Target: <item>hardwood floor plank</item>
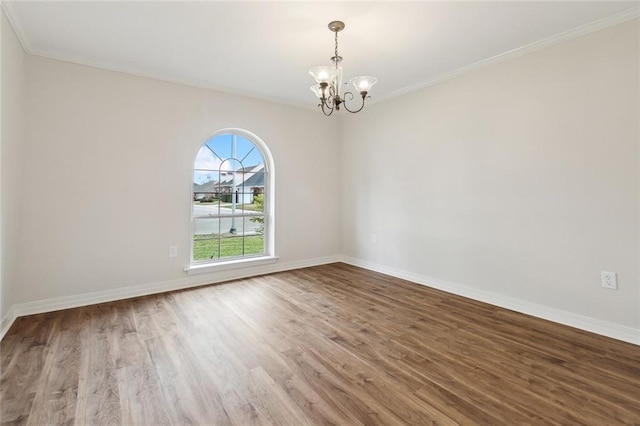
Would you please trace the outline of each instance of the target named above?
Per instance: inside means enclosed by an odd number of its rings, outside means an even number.
[[[115,362],[113,356],[113,338],[111,332],[114,326],[113,307],[109,304],[100,304],[87,310],[89,318],[85,337],[81,342],[81,357],[79,370],[78,393],[75,420],[77,424],[121,424],[121,410]]]
[[[52,349],[49,353],[41,374],[38,390],[31,410],[34,414],[29,416],[28,425],[41,425],[50,423],[57,424],[66,424],[73,423],[75,416],[79,377],[79,369],[81,354],[81,341],[84,336],[78,327],[71,326],[61,318],[55,321],[52,330],[53,337],[50,343]],[[71,313],[79,313],[81,310],[76,310]]]
[[[0,385],[0,422],[21,425],[27,423],[41,378],[50,349],[49,343],[55,315],[49,314],[42,314],[28,317],[18,318],[14,324],[0,344],[0,355],[2,355],[2,367]],[[24,330],[24,334],[19,331]]]
[[[118,390],[122,415],[122,423],[128,425],[134,425],[139,423],[142,418],[146,424],[155,425],[169,425],[174,424],[165,403],[157,374],[150,361],[146,360],[139,363],[120,368],[116,372],[118,383]]]
[[[286,396],[286,395],[266,372],[260,367],[256,367],[250,371],[249,376],[251,387],[251,394],[252,404],[256,409],[265,419],[269,424],[280,425],[308,425],[312,424],[308,420]]]
[[[290,361],[289,365],[295,365],[299,374],[309,382],[316,393],[320,395],[330,404],[336,407],[343,413],[348,413],[348,417],[355,420],[347,424],[361,424],[365,425],[378,424],[396,424],[399,420],[389,413],[376,401],[366,395],[361,395],[356,392],[355,384],[350,383],[334,368],[329,369],[307,350],[300,348],[283,353]]]
[[[178,331],[177,318],[172,307],[169,302],[172,293],[165,295],[153,295],[137,299],[137,303],[133,303],[133,316],[135,320],[135,328],[141,341],[169,334],[176,334]]]
[[[171,335],[147,340],[147,346],[155,368],[158,373],[165,399],[169,405],[178,424],[204,424],[229,425],[231,421],[220,400],[220,393],[213,382],[209,380],[204,371],[198,368],[198,363],[188,358],[195,355],[188,352],[185,343],[181,337],[176,335]]]
[[[137,329],[133,308],[130,301],[123,301],[112,304],[114,311],[114,324],[111,328],[111,332],[113,348],[113,356],[115,363],[117,369],[134,365],[138,365],[148,360],[143,341],[140,334]]]
[[[640,425],[640,347],[635,346],[414,284],[340,263],[261,276],[222,284],[51,313],[19,318],[0,344],[0,424],[243,425],[412,425],[416,424],[527,425]]]

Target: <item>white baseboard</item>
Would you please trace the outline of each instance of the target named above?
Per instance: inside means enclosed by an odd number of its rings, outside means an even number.
[[[183,279],[164,281],[83,294],[18,304],[12,306],[0,322],[0,341],[18,317],[118,300],[217,283],[254,276],[337,262],[342,262],[355,266],[381,273],[468,298],[580,329],[630,343],[640,345],[640,330],[549,307],[493,293],[454,283],[439,280],[371,262],[346,256],[337,255],[290,262],[284,262],[243,269],[238,269],[187,277]]]
[[[266,274],[337,262],[341,262],[342,256],[328,256],[298,261],[282,262],[240,269],[227,270],[213,273],[186,277],[181,279],[164,281],[124,287],[108,290],[16,304],[10,307],[7,313],[0,322],[0,341],[18,317],[95,304],[160,293],[205,285]]]
[[[0,340],[1,340],[14,322],[17,318],[17,316],[12,306],[8,311],[4,317],[0,320]]]
[[[341,261],[348,264],[381,273],[468,298],[529,315],[594,333],[630,343],[640,345],[640,329],[624,326],[561,310],[497,294],[454,283],[447,282],[397,269],[371,262],[342,255]]]

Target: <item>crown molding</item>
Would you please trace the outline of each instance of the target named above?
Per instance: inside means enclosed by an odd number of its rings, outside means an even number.
[[[31,54],[31,47],[27,36],[22,26],[14,1],[8,1],[4,0],[0,2],[0,9],[2,9],[19,42],[26,53]]]
[[[591,33],[640,17],[640,6],[637,6],[607,17],[532,43],[497,55],[437,76],[431,79],[420,82],[395,91],[388,95],[377,99],[375,103],[378,103],[416,91],[426,87],[438,84],[484,67],[520,57]]]
[[[484,67],[520,57],[612,26],[640,17],[640,6],[636,6],[618,13],[564,32],[500,54],[437,76],[395,91],[385,96],[375,98],[370,100],[369,105],[377,104],[434,85],[438,84]],[[60,56],[33,49],[21,24],[14,0],[0,0],[0,4],[21,45],[27,54],[125,74],[191,87],[217,91],[223,93],[300,109],[316,111],[315,105],[287,100],[282,98],[262,95],[185,79],[178,78],[126,68],[94,63],[77,58]]]
[[[317,110],[307,104],[273,96],[269,96],[206,83],[188,79],[183,79],[152,72],[138,70],[133,68],[114,66],[107,64],[94,63],[74,57],[57,55],[35,49],[32,49],[26,52],[32,56],[59,61],[106,71],[114,72],[140,78],[143,78],[161,82],[195,88],[215,91],[224,94],[238,96],[258,101],[268,102],[274,104],[286,107],[292,107],[298,109]]]
[[[79,58],[66,56],[56,55],[35,49],[31,45],[22,25],[15,5],[16,1],[10,0],[0,0],[0,7],[4,12],[25,53],[35,56],[71,63],[78,65],[105,70],[158,81],[196,88],[216,91],[225,94],[245,97],[254,100],[272,103],[295,108],[315,111],[317,109],[305,103],[289,101],[285,99],[276,97],[262,95],[196,81],[192,80],[176,78],[158,73],[145,72],[131,68],[113,66],[106,64],[93,63]]]

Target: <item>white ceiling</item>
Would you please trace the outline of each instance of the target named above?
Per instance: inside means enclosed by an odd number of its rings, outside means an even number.
[[[358,75],[375,75],[379,81],[371,93],[374,99],[384,99],[424,85],[469,66],[504,53],[532,45],[545,45],[541,41],[567,32],[580,33],[580,27],[596,22],[606,24],[638,15],[638,2],[519,2],[515,1],[435,2],[253,2],[231,1],[223,2],[149,1],[127,2],[58,2],[4,1],[3,6],[26,50],[30,53],[171,81],[200,86],[303,106],[314,107],[318,103],[308,88],[314,81],[307,72],[312,66],[328,64],[333,52],[333,34],[326,28],[329,21],[339,19],[347,23],[339,37],[341,55],[346,79]]]

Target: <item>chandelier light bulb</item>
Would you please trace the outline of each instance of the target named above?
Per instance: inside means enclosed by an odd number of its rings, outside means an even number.
[[[313,76],[317,83],[331,83],[335,77],[337,72],[334,67],[326,66],[318,66],[311,69],[308,73]]]
[[[376,84],[377,80],[375,77],[369,76],[360,76],[353,78],[349,81],[355,88],[359,93],[365,93],[369,92],[373,85]]]

